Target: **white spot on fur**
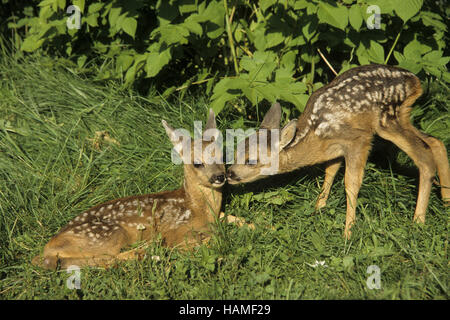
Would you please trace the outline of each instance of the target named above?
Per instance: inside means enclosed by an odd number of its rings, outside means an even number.
[[[187,209],[189,210],[186,210],[183,214],[179,216],[176,222],[176,225],[178,225],[182,223],[186,223],[189,218],[190,218],[191,214],[191,210]]]
[[[395,89],[398,94],[399,99],[401,102],[405,98],[404,95],[403,85],[400,83],[401,84],[397,84]]]
[[[144,230],[147,228],[143,225],[145,224],[140,223],[138,225],[137,223],[136,229],[140,231],[143,230]]]

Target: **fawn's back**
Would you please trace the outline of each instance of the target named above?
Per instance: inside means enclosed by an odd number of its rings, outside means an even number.
[[[314,92],[308,101],[304,112],[300,118],[298,127],[302,131],[297,133],[296,140],[302,139],[308,132],[313,131],[319,138],[335,138],[341,133],[353,127],[366,131],[374,131],[378,124],[386,126],[391,121],[397,118],[403,118],[409,122],[409,113],[407,109],[401,112],[399,106],[403,104],[407,98],[420,96],[422,92],[419,79],[409,71],[386,65],[367,65],[348,70],[337,77],[327,85]]]

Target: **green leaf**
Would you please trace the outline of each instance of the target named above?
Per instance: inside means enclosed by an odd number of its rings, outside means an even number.
[[[275,33],[270,33],[266,34],[265,39],[266,37],[266,44],[265,48],[271,48],[278,45],[284,41],[285,39],[285,38],[281,32],[273,32]]]
[[[360,65],[365,65],[370,63],[369,58],[369,56],[367,50],[361,42],[360,44],[356,51],[356,56],[358,57],[358,61]]]
[[[302,33],[306,40],[308,40],[308,41],[316,34],[318,26],[318,21],[316,16],[307,16],[301,19],[301,23],[303,24],[302,29]]]
[[[178,25],[166,24],[155,30],[154,32],[159,32],[161,35],[161,42],[164,42],[169,45],[172,44],[176,44],[181,45],[186,44],[188,43],[187,38],[189,35],[189,30],[181,25]]]
[[[28,52],[30,52],[34,51],[40,47],[42,47],[41,46],[45,40],[44,38],[42,39],[40,39],[38,35],[32,35],[26,38],[25,39],[23,43],[22,42],[21,50]]]
[[[183,26],[189,30],[190,32],[198,35],[201,36],[203,32],[202,27],[200,24],[194,21],[190,21],[186,20],[182,25]]]
[[[357,31],[359,31],[361,26],[362,26],[363,20],[363,16],[362,14],[360,5],[356,4],[357,5],[353,5],[349,10],[349,21],[351,26]]]
[[[131,66],[133,62],[133,57],[130,55],[126,54],[122,54],[118,56],[116,60],[116,70],[120,72],[123,72],[127,70]]]
[[[237,95],[235,94],[234,94],[227,93],[223,94],[218,97],[211,102],[210,107],[212,108],[216,115],[219,114],[224,107],[226,102],[227,102],[237,97]]]
[[[77,62],[78,67],[81,68],[84,66],[87,59],[87,56],[85,55],[80,55],[82,56],[78,57]]]
[[[447,66],[446,65],[449,61],[450,57],[442,57],[443,53],[444,52],[440,51],[434,50],[424,55],[422,58],[424,61],[431,65],[443,67]]]
[[[344,6],[341,5],[333,6],[327,3],[319,2],[319,8],[317,13],[320,22],[326,23],[344,31],[348,24],[348,9]]]
[[[95,13],[99,11],[103,8],[104,4],[102,3],[95,3],[91,4],[88,8],[88,13]]]
[[[121,26],[122,30],[129,35],[134,38],[137,27],[137,20],[131,17],[127,17],[122,21]]]
[[[395,12],[403,21],[405,23],[409,20],[419,12],[423,4],[423,0],[396,0],[395,3]]]
[[[147,59],[146,62],[145,70],[146,72],[148,77],[152,77],[156,76],[159,72],[165,65],[169,63],[171,56],[170,48],[160,52],[153,52],[149,54]]]
[[[116,24],[117,21],[121,13],[122,8],[118,7],[119,8],[112,8],[110,9],[108,18],[110,26],[113,28],[117,29]]]
[[[73,5],[75,5],[79,7],[81,12],[84,12],[85,4],[85,0],[74,0],[72,1]]]
[[[363,6],[366,13],[366,18],[371,15],[375,14],[378,9],[380,10],[379,14],[391,14],[394,9],[397,0],[373,0],[369,1],[366,1],[367,5]],[[368,12],[367,11],[369,7],[373,7]]]
[[[384,48],[378,43],[372,40],[370,42],[370,47],[367,51],[368,56],[370,60],[371,61],[377,63],[383,64],[384,62]]]
[[[193,0],[180,0],[179,3],[178,7],[181,14],[189,13],[198,11],[197,10],[197,1]]]
[[[263,0],[259,1],[259,7],[262,11],[263,12],[267,10],[268,8],[272,6],[278,2],[278,0]]]
[[[38,5],[40,7],[50,6],[54,4],[56,2],[53,0],[45,0],[41,1]]]
[[[89,26],[96,27],[98,26],[98,22],[97,21],[99,14],[97,13],[93,14],[91,14],[86,17],[83,18],[83,19]]]
[[[443,31],[447,29],[446,25],[442,21],[442,17],[435,13],[426,11],[425,12],[421,12],[420,15],[424,25],[427,26],[431,26],[438,30]]]
[[[421,43],[416,40],[413,40],[406,45],[403,52],[404,56],[408,59],[415,60],[420,60],[421,58]]]
[[[58,6],[60,8],[63,10],[65,10],[66,6],[66,0],[57,0]]]
[[[179,16],[179,12],[178,8],[176,4],[170,3],[173,1],[164,1],[164,0],[159,2],[160,4],[158,8],[157,15],[158,20],[160,24],[161,25],[165,25],[170,23],[174,20]]]
[[[308,4],[308,0],[298,0],[294,2],[294,6],[293,8],[294,10],[298,10],[307,8]]]
[[[420,72],[422,69],[422,64],[420,63],[416,60],[405,59],[401,61],[400,60],[398,66],[407,70],[411,71],[411,72],[416,74]]]

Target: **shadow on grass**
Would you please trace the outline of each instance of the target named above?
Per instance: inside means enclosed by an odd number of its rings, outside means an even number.
[[[300,168],[294,171],[267,177],[259,180],[244,184],[234,185],[227,184],[224,191],[224,203],[229,203],[231,194],[238,195],[242,195],[250,192],[257,194],[272,189],[294,185],[302,181],[309,182],[318,179],[323,181],[324,173],[324,162],[316,165]],[[369,156],[368,162],[375,164],[375,168],[385,171],[391,171],[395,175],[405,176],[409,178],[414,179],[414,183],[417,188],[419,181],[419,173],[418,168],[414,165],[409,165],[398,163],[398,156],[400,151],[394,144],[375,135],[372,150]],[[343,164],[340,169],[335,179],[335,184],[339,179],[343,179],[343,175],[345,171],[345,164]],[[440,193],[439,188],[433,188],[433,192]]]

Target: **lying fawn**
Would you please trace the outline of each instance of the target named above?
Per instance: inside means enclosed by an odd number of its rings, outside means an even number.
[[[345,187],[347,199],[346,220],[344,235],[347,239],[352,234],[350,230],[355,221],[355,214],[358,193],[363,179],[364,170],[374,134],[391,141],[412,158],[420,172],[418,197],[413,221],[424,223],[432,184],[437,169],[441,186],[441,194],[446,204],[450,204],[450,172],[446,148],[441,141],[420,131],[411,124],[410,119],[411,106],[422,93],[421,85],[419,79],[409,71],[387,65],[366,65],[349,70],[336,77],[332,82],[313,93],[309,99],[305,109],[299,119],[290,121],[279,134],[278,156],[279,162],[278,173],[285,173],[301,167],[326,162],[325,177],[321,193],[316,204],[316,210],[325,206],[334,178],[345,159]],[[243,183],[253,181],[264,176],[260,171],[268,166],[257,159],[252,159],[257,163],[235,164],[228,169],[227,178],[230,184]],[[266,114],[260,127],[264,129],[279,129],[281,113],[280,105],[276,103]],[[249,160],[248,141],[245,146],[245,160]]]
[[[219,215],[222,199],[222,193],[221,189],[225,182],[225,168],[222,162],[206,161],[203,155],[205,148],[217,143],[213,135],[210,142],[202,140],[200,145],[202,149],[200,154],[193,152],[195,142],[190,143],[190,159],[184,160],[184,182],[183,187],[177,190],[145,195],[127,197],[113,200],[96,206],[87,210],[72,220],[56,235],[52,238],[44,248],[43,257],[38,256],[33,259],[33,263],[49,269],[55,269],[58,265],[64,270],[70,265],[87,266],[107,266],[117,261],[138,258],[141,253],[135,250],[126,251],[121,253],[122,249],[138,241],[155,239],[159,233],[165,245],[170,246],[188,246],[207,239],[211,224]],[[188,151],[179,141],[174,129],[163,120],[163,125],[171,141],[181,156]],[[211,110],[205,130],[217,128],[214,114]],[[222,159],[221,150],[213,149],[217,158]],[[230,216],[227,221],[240,223],[240,219]]]

